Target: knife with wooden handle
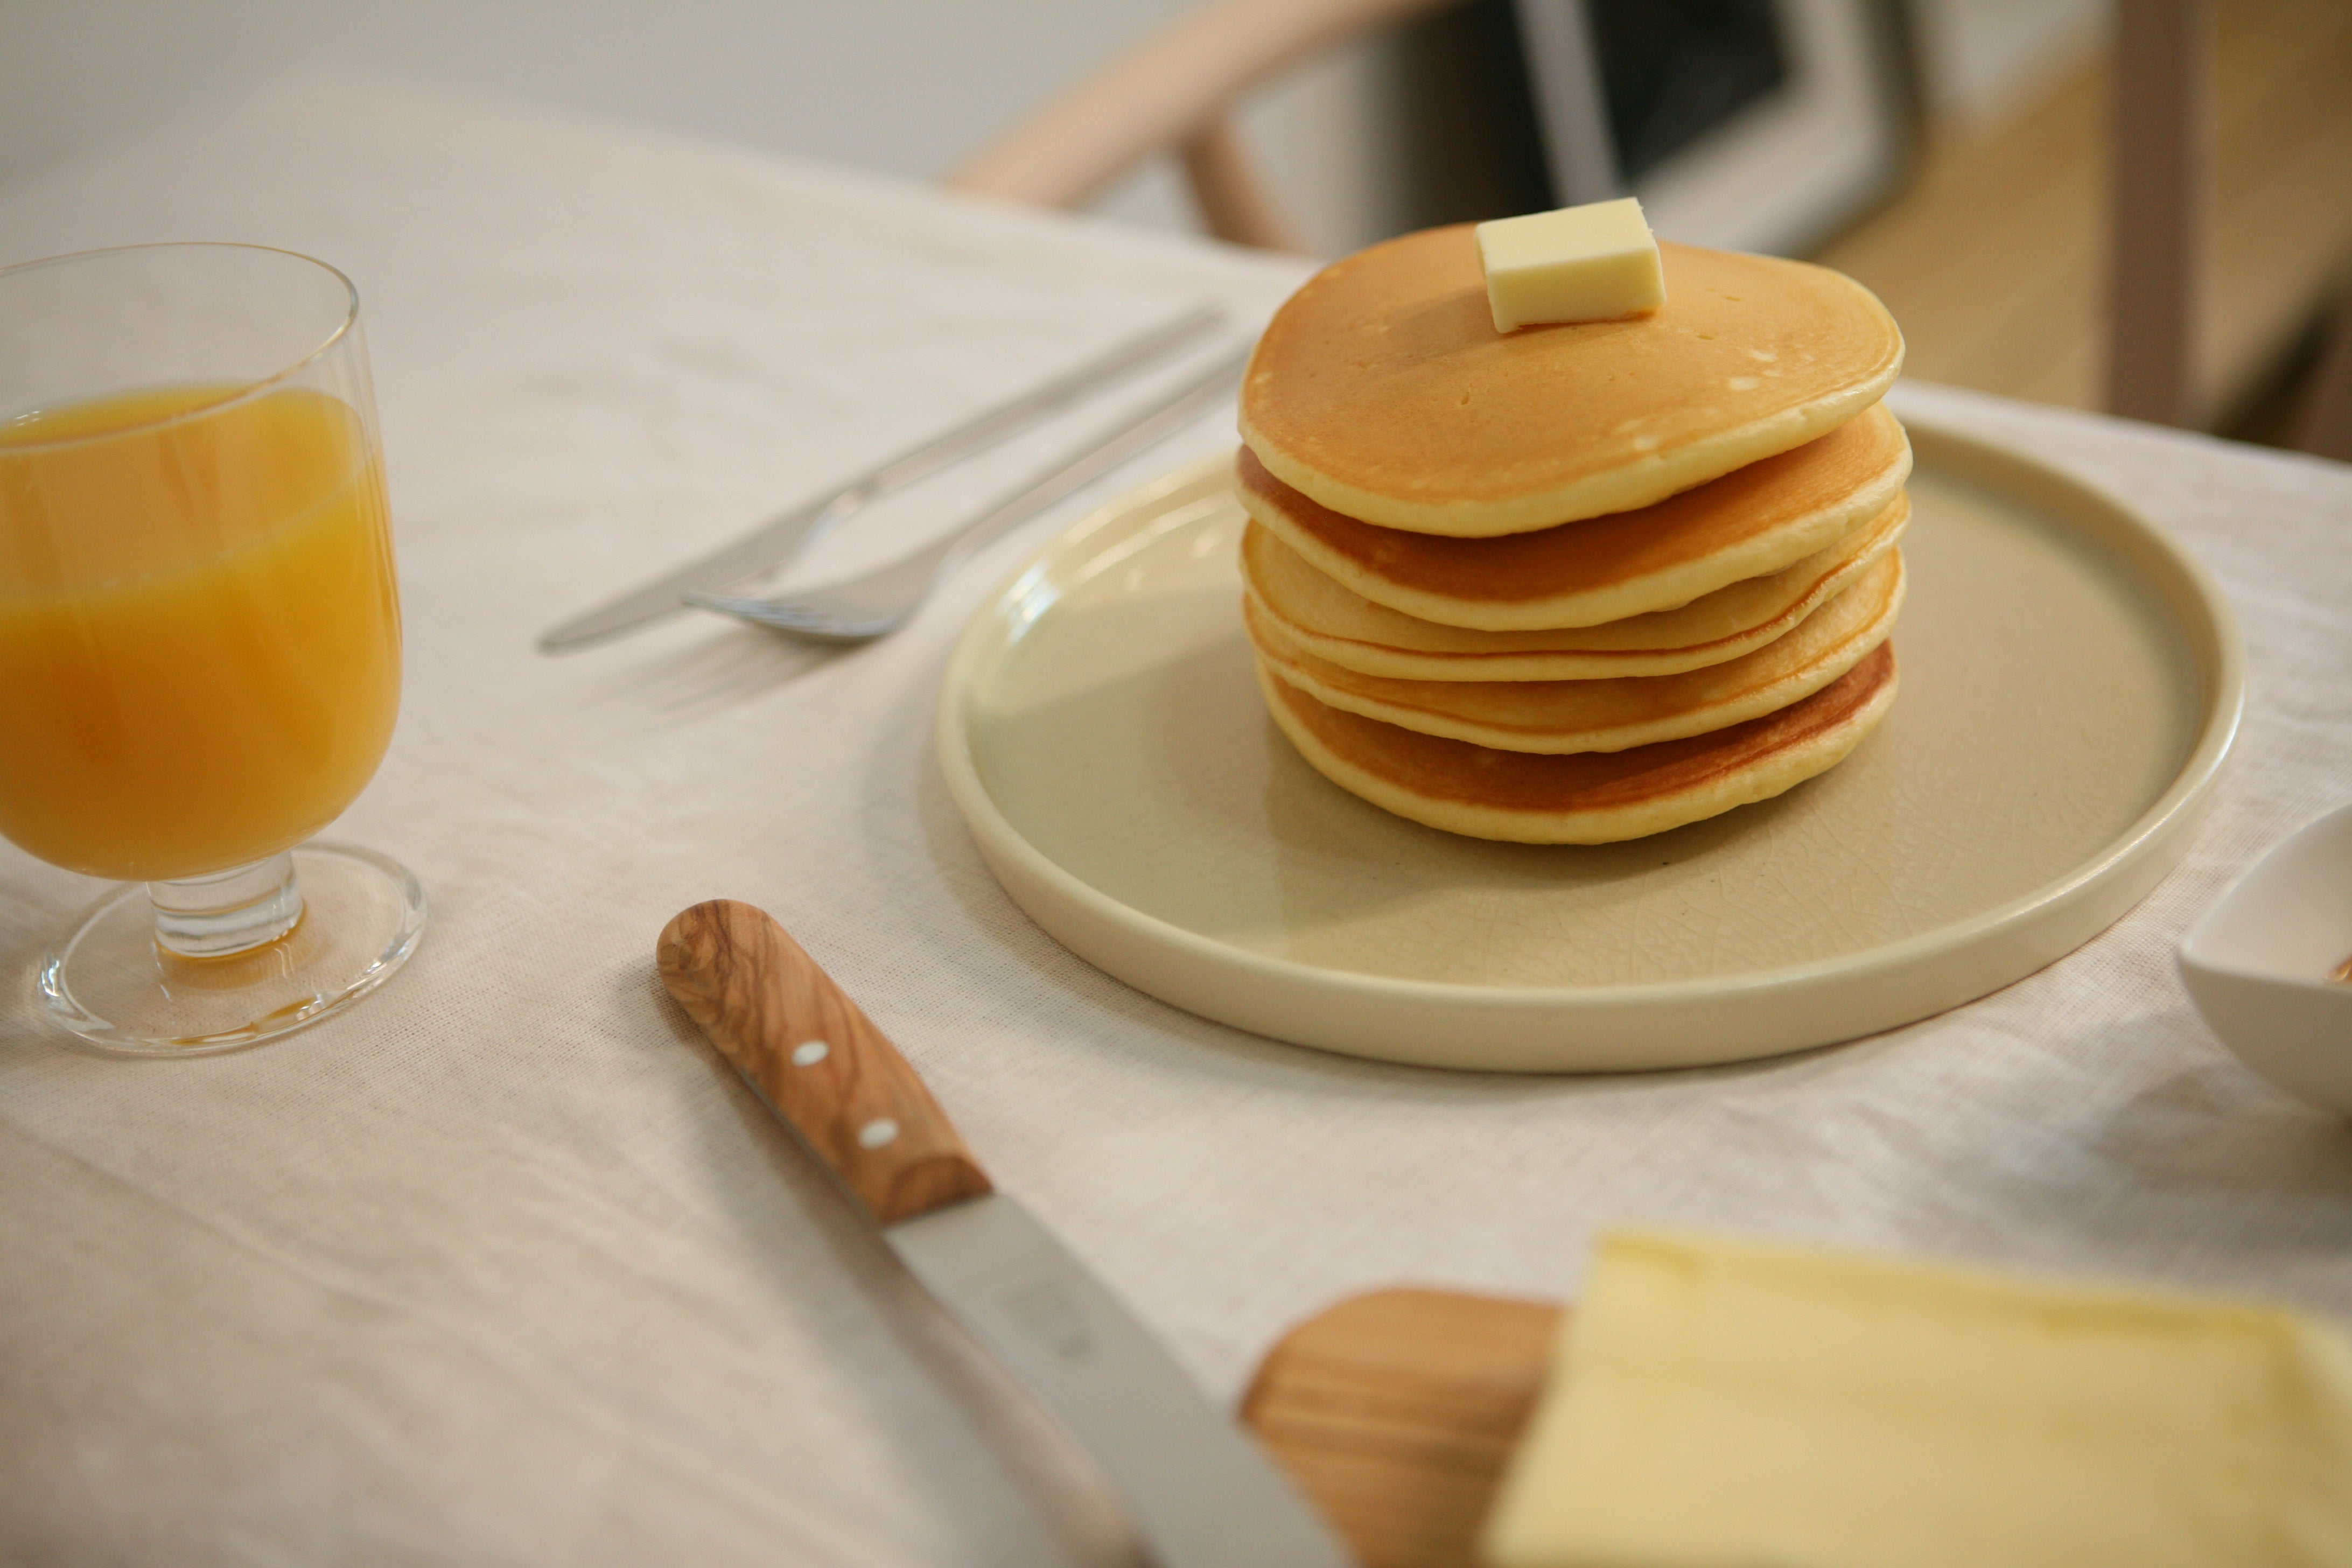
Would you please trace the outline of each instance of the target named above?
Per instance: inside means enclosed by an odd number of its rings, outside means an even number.
[[[1097,1457],[1160,1568],[1343,1568],[1348,1560],[1329,1531],[1249,1437],[1207,1402],[1150,1335],[1015,1200],[996,1191],[909,1063],[773,919],[751,905],[722,899],[685,910],[662,931],[656,957],[663,984],[773,1111],[877,1223],[887,1242],[942,1305]]]
[[[833,492],[811,501],[697,560],[548,629],[538,641],[542,652],[556,653],[604,640],[684,606],[687,590],[715,592],[789,562],[840,521],[869,503],[1000,442],[1103,385],[1158,363],[1225,321],[1223,310],[1202,304],[875,467]]]

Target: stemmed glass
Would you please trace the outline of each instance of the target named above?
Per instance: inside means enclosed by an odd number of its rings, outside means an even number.
[[[376,772],[399,708],[401,637],[382,457],[356,293],[341,272],[299,254],[257,247],[181,243],[87,252],[0,269],[0,834],[54,866],[134,884],[102,898],[45,957],[36,984],[51,1017],[93,1044],[119,1052],[179,1056],[257,1045],[331,1015],[379,985],[416,947],[426,907],[416,879],[380,854],[305,841],[341,813]]]

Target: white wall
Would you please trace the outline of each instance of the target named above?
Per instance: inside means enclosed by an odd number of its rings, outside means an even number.
[[[322,62],[491,90],[923,177],[935,175],[1042,97],[1185,8],[1183,0],[0,0],[0,180],[119,132],[158,123],[301,62]]]
[[[1058,89],[1188,7],[1189,0],[0,0],[0,181],[118,135],[182,116],[288,69],[316,63],[406,76],[694,132],[916,178],[934,178]],[[1275,195],[1314,250],[1339,255],[1397,229],[1403,197],[1383,173],[1396,166],[1392,45],[1374,38],[1315,61],[1252,100],[1241,119]],[[2103,0],[1914,0],[1933,102],[1964,118],[1993,114],[2095,36]],[[1130,221],[1188,226],[1191,208],[1171,168],[1146,169],[1097,203],[1099,211]]]
[[[1045,97],[1187,8],[1185,0],[0,0],[0,181],[114,137],[183,116],[290,68],[322,63],[481,89],[927,179],[940,174]],[[1317,247],[1337,254],[1387,232],[1379,188],[1381,45],[1374,42],[1316,61],[1252,103],[1244,129],[1265,151],[1268,182]],[[1192,212],[1171,169],[1161,167],[1129,180],[1100,205],[1128,220],[1190,227]]]

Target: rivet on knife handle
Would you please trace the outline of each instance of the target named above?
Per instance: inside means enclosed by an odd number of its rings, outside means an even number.
[[[887,1225],[989,1193],[992,1185],[916,1072],[877,1027],[771,916],[747,903],[721,899],[693,906],[671,920],[658,940],[657,966],[664,985],[725,1055],[879,1223]]]

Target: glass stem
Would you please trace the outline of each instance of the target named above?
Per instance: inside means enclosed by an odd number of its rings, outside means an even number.
[[[251,951],[284,937],[301,919],[304,907],[290,851],[266,859],[202,877],[147,884],[154,908],[156,942],[166,952],[191,958],[222,958]]]

